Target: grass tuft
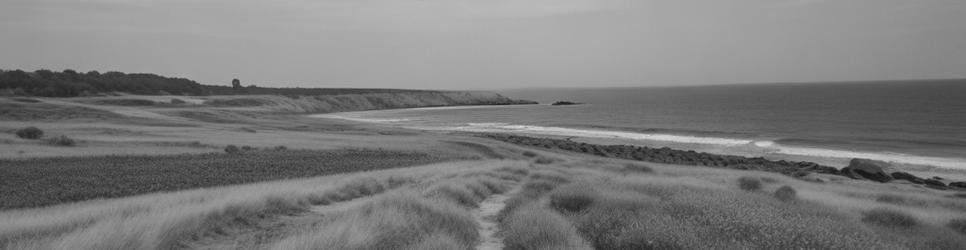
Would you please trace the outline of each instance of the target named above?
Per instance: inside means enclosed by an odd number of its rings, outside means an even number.
[[[18,137],[25,139],[29,139],[34,140],[43,137],[44,133],[40,128],[34,127],[30,126],[32,127],[28,127],[20,129],[19,129],[15,132]]]
[[[645,165],[629,163],[629,164],[624,165],[622,169],[624,173],[652,173],[655,171],[650,167]]]
[[[518,209],[512,213],[504,227],[506,237],[504,239],[505,249],[514,250],[557,250],[580,249],[592,249],[586,241],[580,236],[575,228],[570,223],[567,219],[556,213],[542,208],[534,203]]]
[[[550,206],[560,212],[565,213],[578,213],[584,211],[594,204],[597,196],[600,196],[593,187],[589,185],[577,184],[569,184],[556,189],[550,193]]]
[[[62,146],[66,147],[75,146],[76,144],[76,140],[65,135],[60,135],[60,136],[49,138],[45,141],[49,144],[55,146]]]
[[[910,228],[919,225],[918,219],[904,212],[885,208],[876,208],[863,213],[862,221],[870,224],[887,227],[896,228]]]
[[[947,227],[959,233],[966,235],[966,218],[962,218],[958,219],[954,219],[950,221],[947,223]]]
[[[797,193],[795,189],[789,186],[783,186],[781,187],[775,191],[774,196],[779,200],[785,202],[794,201],[797,197]]]
[[[748,176],[744,177],[740,177],[738,180],[738,185],[742,190],[749,191],[756,191],[761,189],[762,187],[762,182],[758,179],[751,177],[746,177]]]

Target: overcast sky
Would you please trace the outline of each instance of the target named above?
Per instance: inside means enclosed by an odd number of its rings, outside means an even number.
[[[205,84],[228,84],[237,77],[246,85],[325,87],[381,87],[450,89],[678,85],[763,82],[783,82],[966,77],[966,0],[490,0],[11,0],[0,1],[0,68],[32,70],[42,68],[156,73],[193,79]]]

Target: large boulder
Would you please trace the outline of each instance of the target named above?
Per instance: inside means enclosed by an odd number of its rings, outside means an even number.
[[[880,182],[888,182],[894,179],[884,171],[887,169],[892,169],[893,167],[888,163],[880,161],[865,159],[860,159],[856,158],[851,160],[849,165],[841,170],[842,175],[855,179],[867,179]]]
[[[911,174],[906,172],[893,172],[890,176],[897,180],[904,180],[917,184],[922,184],[924,183],[924,179]]]

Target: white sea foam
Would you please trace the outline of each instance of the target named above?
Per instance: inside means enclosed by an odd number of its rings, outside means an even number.
[[[477,132],[495,132],[518,133],[582,137],[595,138],[611,138],[620,139],[643,140],[663,141],[685,143],[722,145],[728,146],[743,145],[753,142],[751,140],[727,138],[705,137],[664,134],[652,134],[617,131],[577,129],[570,128],[537,126],[527,125],[516,125],[504,123],[470,123],[465,126],[453,127],[448,127],[443,129],[449,130],[453,130]]]
[[[411,121],[411,119],[405,118],[388,119],[376,118],[365,118],[357,116],[351,113],[342,113],[340,114],[327,114],[311,115],[310,117],[316,118],[333,119],[337,119],[353,121],[359,122],[376,123],[394,123]]]

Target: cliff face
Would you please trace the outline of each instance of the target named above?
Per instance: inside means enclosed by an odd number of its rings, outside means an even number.
[[[413,92],[350,94],[307,96],[275,96],[271,95],[259,96],[220,96],[206,98],[205,104],[213,106],[226,107],[258,107],[270,109],[275,111],[301,113],[324,113],[371,110],[445,106],[486,105],[536,104],[535,102],[514,100],[495,93],[478,91],[471,92],[449,91],[415,91]]]

